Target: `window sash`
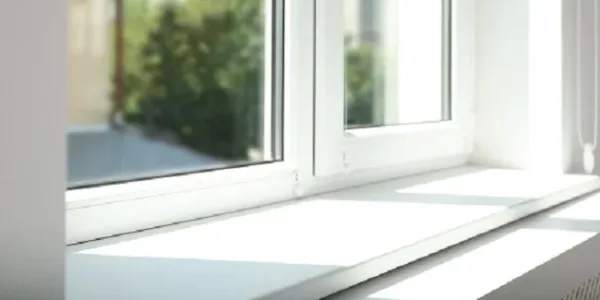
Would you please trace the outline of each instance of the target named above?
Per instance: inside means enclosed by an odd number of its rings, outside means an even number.
[[[263,141],[264,145],[276,151],[281,151],[284,160],[240,167],[193,172],[183,175],[173,175],[114,184],[108,184],[66,191],[67,211],[67,239],[70,244],[123,233],[255,207],[293,198],[298,171],[297,156],[304,151],[296,149],[297,121],[305,122],[306,118],[296,118],[293,114],[297,102],[313,93],[290,93],[291,90],[299,90],[289,83],[300,80],[313,70],[308,70],[297,76],[286,65],[297,65],[296,61],[302,58],[300,53],[289,45],[291,39],[298,35],[305,35],[306,30],[301,27],[310,21],[311,5],[301,5],[281,0],[265,0],[273,5],[265,5],[267,32],[265,57],[273,57],[265,60],[265,77],[270,80],[265,81],[265,97],[275,99],[263,107],[266,116],[273,116],[262,129],[266,137]],[[106,222],[106,217],[110,215],[110,222]],[[293,11],[305,12],[300,15]]]
[[[337,113],[345,111],[344,84],[339,81],[344,77],[342,54],[344,49],[344,18],[343,11],[344,0],[321,1],[317,6],[316,58],[317,62],[316,74],[315,143],[316,148],[315,167],[315,175],[321,177],[337,176],[363,170],[394,165],[400,167],[404,164],[447,157],[466,156],[472,149],[472,131],[473,75],[474,71],[473,44],[474,12],[473,3],[457,1],[444,0],[444,43],[448,48],[444,52],[443,87],[446,100],[453,99],[452,104],[443,107],[447,115],[452,116],[451,120],[431,123],[393,125],[371,128],[345,129],[345,117]],[[456,31],[462,32],[457,36]],[[451,80],[457,78],[461,80]]]

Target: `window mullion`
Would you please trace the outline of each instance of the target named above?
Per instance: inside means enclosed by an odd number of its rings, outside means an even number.
[[[325,1],[316,1],[315,63],[315,128],[314,132],[315,150],[315,176],[327,176],[339,173],[344,170],[343,144],[345,116],[344,99],[345,72],[344,17],[344,0],[329,0]]]

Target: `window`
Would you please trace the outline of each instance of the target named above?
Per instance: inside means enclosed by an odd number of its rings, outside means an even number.
[[[441,121],[450,119],[450,73],[450,2],[439,0],[414,1],[406,0],[352,0],[344,2],[345,62],[345,99],[346,113],[345,120],[346,128],[355,128]]]
[[[68,142],[67,241],[73,243],[266,204],[294,197],[293,183],[297,173],[293,163],[295,154],[289,134],[293,121],[284,120],[283,115],[302,93],[286,96],[286,109],[283,104],[284,68],[284,21],[284,0],[68,0]]]
[[[465,164],[472,140],[472,97],[473,2],[444,0],[297,0],[69,0],[69,187],[67,194],[67,240],[72,243],[264,205],[413,173]],[[463,30],[460,38],[453,32]]]
[[[180,1],[162,0],[70,0],[69,46],[68,155],[69,184],[73,187],[112,183],[277,161],[282,160],[282,104],[280,72],[282,55],[273,51],[277,34],[266,8],[272,4],[266,0],[223,0],[217,1],[195,0]]]
[[[462,157],[470,151],[470,109],[472,101],[472,91],[467,90],[470,85],[470,53],[472,45],[468,33],[454,40],[454,32],[471,20],[466,5],[450,0],[336,0],[317,2],[316,125],[315,175],[329,176],[388,166],[399,168],[406,164]]]

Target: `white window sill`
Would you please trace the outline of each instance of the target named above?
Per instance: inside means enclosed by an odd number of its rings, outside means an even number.
[[[463,167],[360,187],[284,204],[256,211],[203,221],[155,231],[72,247],[68,260],[67,297],[72,300],[119,299],[255,299],[316,299],[343,289],[450,246],[538,211],[600,188],[600,181],[597,177],[573,175],[546,177],[521,171]]]
[[[327,300],[360,300],[405,299],[417,300],[434,299],[479,299],[500,288],[530,271],[595,236],[600,233],[600,194],[594,194],[563,206],[558,207],[496,231],[476,238],[459,246],[447,250],[399,270],[394,271],[333,296]],[[556,298],[548,296],[543,299],[559,299],[567,293],[568,289],[551,289],[543,290],[543,286],[551,284],[569,287],[576,286],[582,282],[571,282],[570,278],[576,274],[561,274],[561,282],[548,282],[544,280],[536,282],[537,286],[532,286],[532,280],[527,281],[529,289],[545,291],[549,294],[565,292]],[[513,294],[514,299],[534,299],[527,297]],[[436,283],[436,288],[431,288],[432,283]],[[519,293],[528,294],[527,289]]]

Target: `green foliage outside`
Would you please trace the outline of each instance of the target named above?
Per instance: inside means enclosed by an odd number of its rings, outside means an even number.
[[[351,127],[370,126],[375,125],[374,110],[374,102],[376,98],[375,91],[382,90],[377,86],[376,74],[375,63],[377,60],[375,56],[376,52],[372,46],[368,44],[363,44],[356,48],[351,48],[347,47],[346,56],[346,126]]]
[[[262,94],[264,31],[262,0],[223,0],[215,1],[195,0],[181,1],[167,0],[159,5],[150,6],[147,0],[125,0],[125,101],[126,105],[125,118],[128,123],[143,128],[146,133],[169,133],[174,135],[180,143],[197,151],[225,159],[236,160],[247,159],[248,149],[260,146],[262,115]],[[373,71],[373,51],[365,46],[347,52],[347,116],[348,124],[372,124]]]

